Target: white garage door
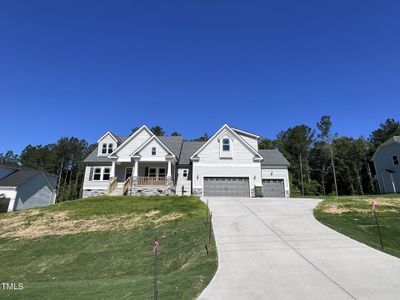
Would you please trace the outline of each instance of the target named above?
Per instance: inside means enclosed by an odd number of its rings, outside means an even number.
[[[262,180],[263,186],[263,193],[264,197],[285,197],[284,180],[282,179],[264,179]]]
[[[228,177],[204,177],[204,196],[218,196],[241,197],[250,197],[249,178],[242,177],[244,178]]]

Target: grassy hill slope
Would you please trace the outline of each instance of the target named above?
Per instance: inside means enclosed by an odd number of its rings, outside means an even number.
[[[314,211],[314,216],[322,223],[354,239],[395,256],[400,257],[400,195],[395,194],[391,195],[355,196],[325,197]],[[375,218],[371,206],[372,201],[377,202],[376,210],[381,227],[382,239],[383,237],[384,250],[382,250],[379,239]]]
[[[217,265],[216,251],[213,240],[211,253],[207,257],[204,245],[208,242],[208,227],[205,223],[206,206],[196,197],[97,197],[61,203],[44,208],[0,215],[0,282],[24,283],[24,290],[12,291],[0,290],[0,298],[21,299],[151,299],[153,290],[153,240],[158,237],[160,243],[159,258],[159,299],[192,299],[204,289],[216,271]]]

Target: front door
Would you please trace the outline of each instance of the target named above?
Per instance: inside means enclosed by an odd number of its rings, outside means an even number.
[[[128,167],[127,169],[126,167],[125,177],[125,181],[130,177],[132,176],[132,169],[133,169],[132,167]]]

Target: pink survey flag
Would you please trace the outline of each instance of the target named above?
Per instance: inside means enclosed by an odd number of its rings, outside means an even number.
[[[372,209],[375,210],[376,209],[376,205],[375,201],[372,201],[371,205],[372,203]]]
[[[159,247],[159,243],[158,240],[155,240],[154,242],[154,246],[153,250],[154,254],[157,254],[158,252]]]

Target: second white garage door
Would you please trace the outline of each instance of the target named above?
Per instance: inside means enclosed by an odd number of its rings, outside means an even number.
[[[242,178],[232,177],[204,177],[204,196],[241,197],[249,197],[250,195],[249,178],[241,177]]]

